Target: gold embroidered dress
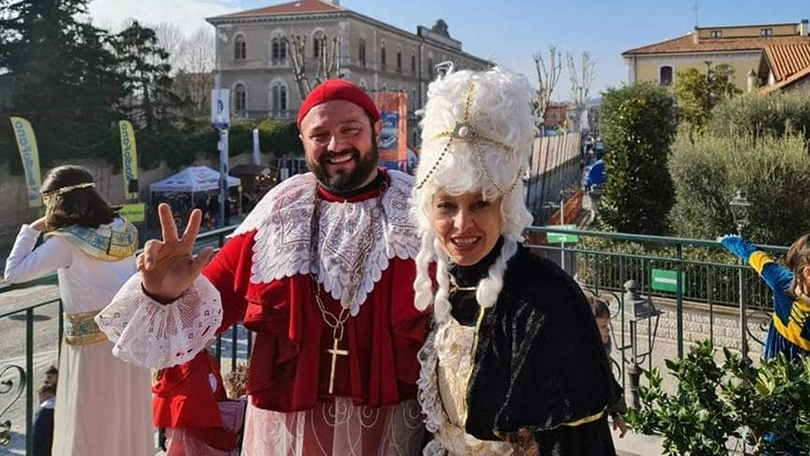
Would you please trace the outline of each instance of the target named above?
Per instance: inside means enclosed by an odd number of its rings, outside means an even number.
[[[62,342],[55,410],[53,456],[100,456],[104,455],[145,456],[154,454],[154,434],[151,425],[151,403],[150,374],[148,370],[122,361],[111,354],[112,345],[92,320],[96,313],[108,304],[121,285],[136,271],[134,255],[138,240],[137,229],[123,219],[116,219],[110,224],[94,229],[68,227],[46,234],[45,242],[34,248],[40,232],[27,225],[22,226],[6,264],[5,279],[12,282],[24,282],[51,272],[57,271],[65,321],[65,337]]]

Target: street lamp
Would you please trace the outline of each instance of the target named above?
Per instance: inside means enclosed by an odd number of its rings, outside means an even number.
[[[738,295],[741,345],[740,349],[743,360],[749,360],[748,354],[749,348],[747,340],[747,311],[744,299],[743,274],[743,263],[741,259],[738,259]],[[742,190],[737,190],[735,196],[729,203],[738,236],[742,237],[742,232],[750,223],[748,217],[750,204]]]
[[[621,312],[624,320],[629,322],[630,328],[630,346],[621,349],[630,348],[632,354],[631,365],[628,371],[633,408],[640,409],[639,384],[642,370],[640,362],[644,357],[651,356],[659,322],[662,311],[656,309],[650,296],[639,294],[640,285],[634,280],[629,280],[623,284],[625,291],[623,295]],[[638,323],[647,322],[647,351],[639,354]]]

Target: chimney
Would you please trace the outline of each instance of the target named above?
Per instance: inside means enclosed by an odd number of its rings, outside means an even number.
[[[332,3],[337,6],[340,6],[340,0],[332,0]]]
[[[751,68],[747,74],[747,92],[751,92],[755,90],[758,84],[758,80],[756,72],[752,69]]]
[[[693,37],[693,42],[694,44],[698,44],[699,42],[699,29],[696,25],[692,33]]]
[[[798,31],[799,36],[805,37],[808,36],[808,19],[802,19],[799,24]]]

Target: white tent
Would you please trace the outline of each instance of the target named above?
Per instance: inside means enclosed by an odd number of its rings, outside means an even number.
[[[201,192],[207,192],[219,189],[219,183],[220,173],[208,167],[202,166],[196,166],[194,167],[189,167],[165,179],[152,183],[149,187],[150,193],[168,193],[172,192],[181,193],[189,193],[193,194]],[[241,182],[240,179],[232,176],[227,176],[228,187],[239,187]]]

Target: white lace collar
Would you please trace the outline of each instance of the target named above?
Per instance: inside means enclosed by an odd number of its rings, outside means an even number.
[[[414,259],[420,247],[417,231],[409,216],[409,200],[413,183],[413,177],[394,171],[389,171],[390,185],[382,195],[381,205],[378,197],[358,202],[342,202],[320,201],[320,229],[317,262],[311,260],[311,222],[316,194],[316,179],[312,173],[294,176],[275,187],[260,201],[234,233],[234,236],[256,230],[251,278],[251,283],[265,283],[299,274],[318,273],[318,280],[326,290],[355,316],[392,258]],[[359,278],[353,281],[351,277],[359,274]],[[365,256],[364,264],[359,264]]]

